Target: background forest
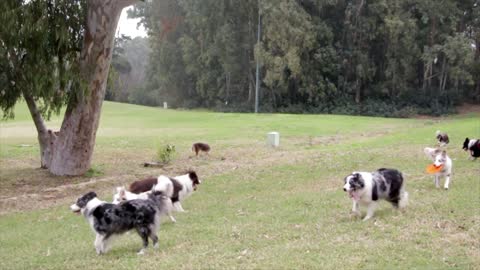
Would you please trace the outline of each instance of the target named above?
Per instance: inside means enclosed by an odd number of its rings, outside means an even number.
[[[480,1],[476,0],[402,0],[354,0],[350,1],[334,0],[166,0],[137,4],[128,16],[141,18],[149,34],[149,39],[137,38],[133,40],[123,37],[117,38],[112,74],[107,99],[156,106],[167,100],[169,107],[205,108],[221,111],[252,112],[254,107],[256,60],[260,62],[260,112],[267,112],[355,114],[406,117],[419,113],[436,115],[453,112],[456,105],[465,102],[480,102]],[[257,45],[260,14],[261,40]]]

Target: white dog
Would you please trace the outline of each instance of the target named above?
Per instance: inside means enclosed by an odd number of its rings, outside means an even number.
[[[434,175],[434,180],[436,188],[440,188],[440,177],[445,177],[444,189],[448,190],[453,167],[452,160],[448,156],[445,150],[442,150],[434,148],[426,147],[423,152],[434,162],[434,166],[438,167],[442,166],[442,169]]]

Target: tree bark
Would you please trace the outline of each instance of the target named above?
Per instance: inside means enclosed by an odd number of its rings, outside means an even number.
[[[480,60],[480,34],[478,33],[477,32],[475,40],[476,48],[474,59],[474,60],[477,64]],[[476,94],[475,99],[478,101],[480,101],[480,75],[478,74],[476,75],[477,79],[475,83],[476,84],[475,88],[476,90]]]
[[[55,140],[57,136],[57,132],[53,132],[53,131],[46,128],[44,121],[38,108],[33,97],[29,94],[23,91],[23,95],[26,102],[31,115],[37,130],[40,149],[41,164],[41,168],[45,169],[49,168],[51,163]]]
[[[439,78],[439,93],[443,93],[444,89],[444,83],[446,80],[447,73],[446,72],[446,55],[443,56],[443,57],[441,70]]]
[[[355,84],[355,100],[356,104],[362,103],[361,102],[361,88],[360,81],[357,76],[357,78]]]
[[[247,71],[248,72],[247,77],[248,75],[248,98],[247,102],[249,105],[252,101],[253,97],[253,92],[255,88],[255,81],[254,76],[249,68]]]
[[[104,99],[108,74],[110,66],[113,48],[114,36],[120,15],[123,8],[136,2],[135,0],[88,0],[84,38],[80,59],[81,75],[84,79],[86,89],[77,102],[68,105],[60,131],[59,135],[48,148],[52,153],[49,169],[52,174],[59,175],[82,175],[90,168],[102,105]]]

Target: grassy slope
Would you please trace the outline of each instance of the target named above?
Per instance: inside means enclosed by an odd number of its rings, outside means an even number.
[[[196,168],[206,180],[198,192],[183,205],[190,212],[177,214],[178,224],[165,223],[160,231],[160,248],[140,258],[134,254],[141,242],[135,234],[124,235],[114,242],[111,252],[104,256],[96,256],[93,247],[93,235],[84,219],[68,212],[66,202],[54,203],[45,209],[0,216],[0,269],[128,269],[139,266],[143,269],[193,268],[332,269],[382,269],[387,268],[408,269],[477,268],[480,263],[480,195],[479,162],[468,161],[460,146],[466,136],[480,137],[479,115],[438,120],[407,120],[344,116],[220,114],[215,113],[163,110],[123,104],[105,103],[97,142],[94,165],[102,169],[106,177],[112,176],[154,174],[156,170],[140,168],[138,164],[153,156],[157,145],[162,141],[174,143],[180,152],[170,174],[180,167]],[[384,202],[370,222],[362,222],[349,216],[351,203],[341,189],[343,177],[354,170],[372,170],[383,166],[399,168],[405,174],[411,202],[406,212],[394,211]],[[19,106],[16,121],[0,122],[0,190],[15,191],[15,182],[39,174],[42,181],[53,181],[49,175],[38,173],[38,148],[30,119],[24,107]],[[433,136],[436,129],[446,130],[452,139],[448,154],[454,159],[454,174],[450,191],[435,190],[431,177],[422,173],[428,163],[421,149],[434,143]],[[197,140],[207,140],[213,147],[209,158],[188,159],[190,143]],[[266,132],[274,130],[281,132],[281,148],[269,149],[264,144]],[[112,187],[120,181],[96,187],[103,198],[110,198]],[[86,181],[73,177],[62,181]],[[59,125],[58,119],[53,119],[51,126]],[[18,147],[29,143],[34,147]]]

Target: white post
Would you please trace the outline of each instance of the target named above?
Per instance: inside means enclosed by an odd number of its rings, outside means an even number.
[[[280,140],[280,136],[278,132],[269,132],[267,135],[267,141],[268,145],[274,147],[278,147],[279,145]]]
[[[163,107],[164,109],[168,109],[167,102],[163,102]]]

